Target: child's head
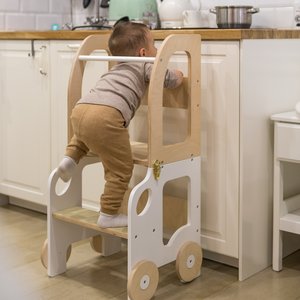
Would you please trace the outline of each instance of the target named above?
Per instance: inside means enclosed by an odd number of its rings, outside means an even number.
[[[117,56],[156,56],[156,48],[154,47],[154,43],[153,38],[149,29],[146,25],[139,23],[135,23],[130,21],[128,22],[121,22],[116,25],[110,37],[109,42],[109,48],[112,55]]]

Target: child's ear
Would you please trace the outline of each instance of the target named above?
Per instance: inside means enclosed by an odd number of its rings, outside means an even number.
[[[139,56],[145,56],[146,54],[146,49],[145,48],[141,48],[139,51]]]

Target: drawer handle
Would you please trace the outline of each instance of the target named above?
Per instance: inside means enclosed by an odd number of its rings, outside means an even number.
[[[46,53],[47,47],[44,45],[43,44],[40,48],[41,52],[41,57],[39,71],[41,75],[46,76],[47,74],[47,67],[46,67],[47,65],[46,60],[47,56]]]

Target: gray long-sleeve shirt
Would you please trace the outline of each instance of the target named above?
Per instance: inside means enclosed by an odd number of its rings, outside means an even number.
[[[77,103],[78,104],[86,103],[93,104],[104,105],[116,108],[121,112],[125,121],[125,126],[128,126],[135,113],[140,104],[149,82],[153,64],[149,63],[132,62],[128,63],[120,63],[111,68],[108,72],[101,76],[93,89],[91,89],[89,93],[81,98]],[[167,70],[165,78],[164,87],[173,88],[176,86],[177,76],[175,72],[171,70]]]

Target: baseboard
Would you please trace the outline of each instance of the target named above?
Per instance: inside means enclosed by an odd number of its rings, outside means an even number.
[[[0,206],[3,205],[7,205],[9,202],[9,197],[7,195],[1,194],[0,195]]]
[[[9,203],[14,205],[22,207],[28,209],[36,211],[47,214],[47,206],[45,205],[40,204],[17,198],[13,197],[8,197],[9,199]]]
[[[237,258],[235,258],[227,256],[213,252],[203,249],[203,254],[204,258],[219,262],[224,264],[238,268],[239,262]]]

